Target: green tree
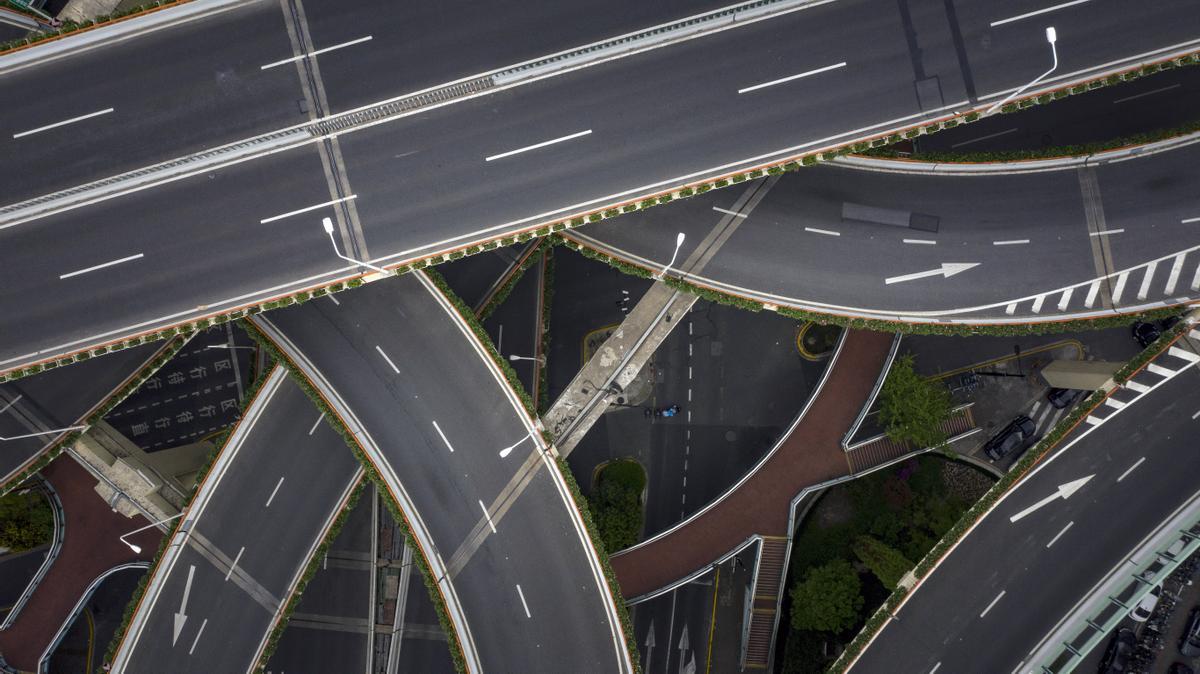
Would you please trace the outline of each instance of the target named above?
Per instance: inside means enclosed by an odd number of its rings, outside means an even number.
[[[920,448],[938,447],[945,443],[946,435],[940,426],[951,416],[952,401],[949,391],[940,384],[920,376],[914,371],[912,354],[905,354],[894,361],[880,393],[880,419],[889,438],[897,442],[908,442]]]
[[[5,547],[17,552],[30,549],[51,541],[53,534],[53,516],[50,505],[42,494],[36,491],[30,491],[24,494],[12,493],[0,499],[0,547]]]
[[[914,563],[910,561],[898,550],[871,536],[860,536],[855,542],[853,549],[855,555],[867,566],[883,585],[889,589],[895,589],[906,573],[913,568]]]
[[[593,517],[603,543],[609,552],[614,552],[635,544],[640,537],[643,523],[643,510],[641,495],[646,483],[645,471],[636,461],[624,460],[610,463],[601,470],[598,476],[589,502]]]
[[[848,561],[837,559],[809,570],[803,579],[795,584],[791,590],[792,605],[791,626],[798,630],[813,630],[837,633],[855,626],[858,622],[864,601],[861,591],[861,580]]]

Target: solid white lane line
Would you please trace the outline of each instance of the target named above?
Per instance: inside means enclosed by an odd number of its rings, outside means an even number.
[[[296,215],[305,213],[323,208],[341,203],[345,201],[356,199],[357,195],[351,195],[345,197],[306,207],[260,220],[260,224],[265,224]]]
[[[1005,595],[1006,591],[1001,591],[983,611],[979,617],[982,618],[988,613],[1001,598]]]
[[[197,644],[206,626],[207,622],[207,617],[202,622],[198,630],[195,638],[189,649],[188,654],[192,655]]]
[[[994,246],[1017,245],[1026,244],[1030,243],[1030,239],[1020,239],[1018,240],[1012,240],[994,241],[992,242]]]
[[[316,420],[310,429],[308,433],[309,436],[313,435],[320,423],[324,418],[324,413],[321,413]]]
[[[1071,1],[1029,12],[1019,15],[991,22],[988,26],[994,27],[1017,21],[1068,7],[1085,3],[1090,0],[1071,0]]]
[[[805,227],[804,231],[812,233],[828,235],[833,236],[840,236],[840,232],[835,231],[816,228],[809,227]]]
[[[523,607],[527,618],[531,618],[531,614],[520,586],[518,583],[516,587],[518,593]]]
[[[126,262],[143,258],[145,254],[139,253],[127,257],[100,264],[90,267],[60,275],[60,280],[66,279],[72,277],[112,266]]]
[[[932,245],[936,245],[936,241],[932,240],[916,239],[903,239],[903,243],[908,244]]]
[[[483,512],[491,530],[494,535],[497,531],[493,521],[489,514],[487,509],[481,499],[478,502]]]
[[[239,551],[232,563],[225,576],[224,581],[228,581],[229,580],[241,557],[245,549],[244,545]]]
[[[260,66],[260,70],[264,70],[296,61],[308,57],[312,57],[324,53],[365,42],[372,40],[372,36],[368,35],[357,39],[327,47],[297,56]]]
[[[950,145],[952,149],[1001,136],[1018,131],[1018,128],[1014,128],[1003,131],[990,134],[954,144]]]
[[[714,206],[712,210],[719,212],[724,213],[729,215],[744,218],[749,217],[745,214],[730,210]]]
[[[285,478],[281,476],[271,493],[267,501],[264,506],[264,508],[269,508],[281,486]]]
[[[375,348],[376,348],[377,352],[381,355],[396,374],[401,373],[394,363],[381,348],[378,344]]]
[[[737,90],[737,94],[741,94],[807,77],[840,68],[847,66],[846,61],[835,64],[774,80]]]
[[[1120,482],[1145,461],[1145,457],[1141,457],[1131,466],[1118,477],[1116,481],[1119,483]]]
[[[1050,547],[1068,530],[1073,526],[1073,521],[1071,521],[1061,530],[1046,544],[1046,548]]]
[[[1167,282],[1164,288],[1164,294],[1169,295],[1174,292],[1176,286],[1183,267],[1186,254],[1180,254],[1175,257],[1169,273]]]
[[[1088,236],[1096,237],[1122,233],[1125,231],[1123,228],[1119,228],[1120,229],[1105,230],[1094,232],[1090,232]]]
[[[453,453],[454,449],[440,428],[436,421],[432,421],[433,425],[436,431],[443,441],[451,453]]]
[[[1113,103],[1116,104],[1129,101],[1178,88],[1183,85],[1177,83],[1173,85],[1153,90],[1139,94],[1114,100]]]
[[[80,121],[108,114],[113,112],[114,108],[108,108],[103,110],[97,111],[44,126],[29,130],[13,134],[12,138],[16,139],[34,134]]]
[[[1138,291],[1137,297],[1140,301],[1146,299],[1152,279],[1158,265],[1158,261],[1156,260],[1149,264],[1145,273]]]
[[[559,143],[588,135],[592,133],[591,129],[579,132],[514,150],[487,157],[485,157],[485,162],[496,160]]]
[[[1068,305],[1073,294],[1074,288],[1069,288],[1064,291],[1060,300],[1058,304],[1058,311],[1065,311]]]
[[[1100,286],[1101,280],[1097,279],[1092,282],[1089,286],[1089,289],[1085,301],[1085,308],[1092,308]]]

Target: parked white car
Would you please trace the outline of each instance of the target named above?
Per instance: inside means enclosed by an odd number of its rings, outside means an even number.
[[[1156,586],[1147,594],[1143,598],[1135,608],[1129,613],[1130,617],[1133,621],[1141,623],[1147,621],[1153,612],[1158,602],[1161,591],[1161,586]]]

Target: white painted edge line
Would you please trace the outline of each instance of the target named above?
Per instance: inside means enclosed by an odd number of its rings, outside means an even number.
[[[804,231],[812,233],[827,235],[832,236],[841,236],[840,232],[836,231],[810,227],[805,226]]]
[[[1018,245],[1030,243],[1030,239],[1020,239],[1016,240],[1012,240],[994,241],[991,243],[995,246]]]
[[[559,143],[589,135],[593,132],[589,129],[584,131],[578,132],[521,148],[486,157],[484,162],[489,162]]]
[[[269,508],[281,486],[285,479],[285,477],[281,476],[271,493],[266,503],[265,502],[264,508]]]
[[[382,349],[379,345],[375,346],[376,351],[380,354],[397,375],[400,373],[398,368]]]
[[[712,210],[730,215],[736,217],[747,218],[749,215],[726,209],[714,206]]]
[[[115,109],[110,107],[106,109],[82,115],[33,129],[13,134],[12,138],[17,139],[44,131],[56,128],[80,121],[112,113]]]
[[[1138,467],[1145,461],[1145,457],[1141,457],[1117,478],[1116,482],[1120,482]]]
[[[296,56],[260,66],[260,70],[264,70],[296,61],[300,60],[307,57],[313,57],[328,52],[372,40],[374,38],[370,35],[348,41]]]
[[[1114,100],[1112,103],[1117,104],[1137,99],[1155,94],[1160,93],[1178,88],[1182,86],[1182,84],[1178,83],[1176,84],[1160,88],[1134,95]]]
[[[143,258],[145,254],[139,253],[130,256],[96,265],[83,269],[63,274],[58,277],[62,280],[90,272],[138,259]]]
[[[482,510],[490,528],[493,534],[497,533],[497,530],[493,521],[488,511],[486,506],[481,500],[477,500]]]
[[[774,80],[737,90],[738,94],[746,93],[803,78],[841,68],[846,66],[847,62],[842,62],[826,66]]]
[[[932,240],[916,239],[902,239],[903,243],[908,244],[931,245],[936,245],[936,241]]]
[[[1061,530],[1046,544],[1046,548],[1050,547],[1064,534],[1073,526],[1073,521],[1069,521],[1065,527]]]
[[[1181,224],[1189,224],[1193,223],[1200,222],[1200,217],[1192,217],[1194,218],[1189,218],[1181,220]]]
[[[1039,15],[1051,12],[1068,7],[1085,3],[1091,0],[1071,0],[1071,1],[1052,6],[999,20],[990,23],[989,27],[995,27]]]
[[[289,217],[334,205],[357,198],[356,193],[349,196],[310,206],[259,220],[260,224],[265,224]]]
[[[1104,236],[1122,233],[1126,230],[1122,229],[1118,229],[1106,230],[1094,232],[1090,232],[1089,236],[1095,237],[1100,236]]]
[[[515,586],[519,596],[527,618],[531,618],[531,614],[524,596],[520,585],[516,584]]]
[[[228,581],[236,568],[238,563],[244,552],[246,546],[242,546],[237,554],[234,559],[228,570],[224,578],[224,581]]]
[[[987,606],[981,613],[978,617],[982,618],[993,608],[1006,593],[1003,589]]]
[[[454,449],[450,442],[440,428],[436,421],[432,421],[433,426],[440,437],[444,443],[451,453],[453,453]]]

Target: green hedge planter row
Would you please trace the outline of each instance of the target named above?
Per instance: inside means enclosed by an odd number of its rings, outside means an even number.
[[[1080,157],[1121,148],[1147,144],[1181,137],[1200,132],[1200,119],[1183,125],[1115,138],[1107,141],[1084,144],[1049,147],[1026,150],[987,152],[915,152],[903,158],[919,161],[945,163],[990,163]],[[881,148],[867,151],[862,155],[883,158],[901,158],[900,153],[890,148]]]
[[[313,577],[321,567],[324,558],[330,547],[341,531],[366,488],[367,482],[361,478],[351,495],[309,560],[292,594],[288,597],[286,605],[278,621],[268,637],[262,654],[256,666],[260,672],[265,672],[270,659],[276,650],[294,611],[300,603],[303,593]]]
[[[545,246],[542,254],[545,258],[543,274],[541,330],[541,353],[544,360],[538,367],[538,388],[539,396],[538,405],[540,413],[548,411],[551,405],[551,401],[548,386],[548,356],[550,351],[551,337],[550,327],[551,309],[555,292],[555,270],[554,245]]]
[[[97,423],[136,390],[159,369],[164,365],[182,348],[186,341],[185,337],[177,337],[175,342],[166,346],[150,363],[146,365],[122,387],[101,404],[94,413],[84,420],[83,425],[91,426]],[[42,469],[61,454],[64,448],[70,446],[81,437],[84,431],[73,431],[60,439],[43,452],[42,456],[27,468],[0,487],[0,496],[4,495]]]
[[[101,667],[96,670],[96,674],[104,674],[103,664],[111,663],[128,628],[134,614],[143,597],[150,577],[158,565],[165,550],[182,522],[181,518],[175,520],[169,530],[160,541],[159,546],[151,562],[148,572],[141,578],[125,608],[122,621],[108,644]],[[232,431],[232,427],[213,440],[214,448],[198,471],[196,482],[189,495],[188,502],[193,500],[199,487],[207,476],[217,456],[224,448]],[[268,377],[270,369],[259,374],[246,392],[239,406],[238,418],[240,419],[251,402],[257,397]],[[175,348],[175,352],[182,347],[182,343]]]
[[[477,316],[480,321],[486,320],[496,308],[503,304],[511,292],[527,271],[538,259],[541,251],[545,249],[545,239],[541,239],[535,244],[535,248],[506,281],[479,311]]]
[[[1097,407],[1102,404],[1107,395],[1104,391],[1096,391],[1089,398],[1082,402],[1019,460],[980,500],[975,503],[912,570],[917,579],[926,577],[939,562],[1005,493],[1024,477],[1064,438],[1068,435]],[[905,588],[898,588],[885,603],[866,623],[861,631],[846,647],[842,654],[827,671],[834,674],[842,674],[883,626],[908,593]],[[1163,352],[1192,326],[1182,321],[1132,359],[1114,375],[1114,381],[1124,383],[1144,366]]]
[[[243,320],[238,325],[280,364],[287,368],[292,378],[322,413],[366,471],[367,476],[373,483],[405,536],[407,544],[417,553],[412,557],[419,570],[443,631],[447,637],[447,644],[457,672],[466,672],[466,665],[457,634],[423,550],[418,544],[407,519],[395,501],[386,483],[355,437],[344,424],[341,418],[292,360],[272,341],[251,322]]]
[[[47,40],[70,34],[85,29],[100,25],[154,9],[159,7],[180,4],[189,0],[156,0],[151,2],[107,15],[100,16],[95,19],[79,23],[67,22],[55,32],[33,33],[27,37],[0,43],[0,57],[6,52],[18,49]],[[28,10],[14,3],[4,0],[0,5],[29,15]]]
[[[778,314],[804,322],[812,322],[822,325],[835,325],[849,329],[859,329],[894,333],[963,336],[985,335],[992,336],[1037,335],[1103,329],[1128,325],[1137,320],[1157,320],[1178,315],[1186,309],[1179,307],[1168,307],[1137,313],[1039,323],[991,325],[982,324],[978,325],[950,323],[912,323],[829,314],[788,307],[772,307]],[[663,282],[678,290],[696,295],[706,300],[755,312],[768,308],[763,302],[715,290],[669,276]],[[622,272],[642,278],[650,278],[653,274],[645,268],[618,259],[561,236],[555,236],[556,242],[595,260],[603,262]]]
[[[510,235],[411,262],[392,270],[398,275],[504,246],[512,245],[627,213],[652,207],[769,175],[777,175],[845,155],[857,154],[981,119],[979,112],[971,112],[960,116],[899,131],[891,134],[805,155],[764,168],[755,169],[624,204],[573,217],[528,231]],[[89,356],[172,336],[180,332],[240,318],[361,285],[362,277],[356,277],[221,315],[117,343],[0,375],[0,383],[62,365],[85,359]],[[1142,77],[1165,70],[1200,63],[1200,51],[1176,58],[1007,104],[1003,109],[1010,112]],[[933,325],[930,334],[1026,334],[1015,332],[938,332]],[[645,270],[634,275],[649,276]],[[1063,331],[1077,328],[1064,326]],[[876,321],[885,326],[886,321]]]

